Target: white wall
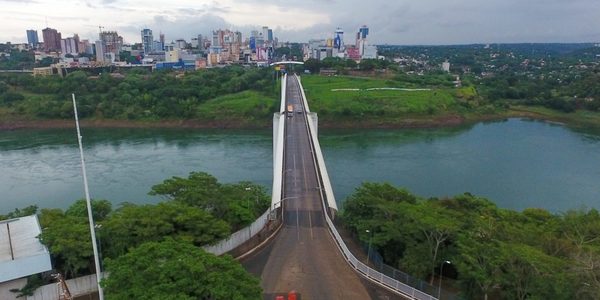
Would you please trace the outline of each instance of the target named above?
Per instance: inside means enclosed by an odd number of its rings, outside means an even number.
[[[1,283],[0,284],[0,299],[5,300],[19,300],[23,298],[17,298],[15,297],[19,294],[10,292],[11,289],[20,289],[25,286],[27,282],[27,278],[19,278],[21,279],[17,279]]]

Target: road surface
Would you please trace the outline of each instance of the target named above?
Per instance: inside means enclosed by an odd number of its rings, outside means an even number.
[[[393,294],[379,290],[358,275],[343,258],[327,228],[322,209],[318,184],[310,147],[305,115],[299,91],[299,86],[294,76],[289,76],[287,84],[287,104],[292,104],[294,108],[293,117],[285,116],[286,128],[284,174],[284,198],[283,227],[274,240],[265,248],[242,261],[247,270],[261,277],[261,284],[265,294],[265,299],[274,299],[274,295],[296,290],[302,299],[400,299]]]

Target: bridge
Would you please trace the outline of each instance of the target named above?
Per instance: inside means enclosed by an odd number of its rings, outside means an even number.
[[[361,262],[350,252],[332,222],[337,210],[336,204],[317,136],[318,116],[310,111],[299,77],[295,75],[284,75],[282,82],[282,90],[280,111],[274,115],[273,123],[274,153],[274,168],[271,212],[280,211],[282,225],[280,230],[266,246],[241,260],[246,269],[260,277],[265,299],[273,299],[278,295],[294,290],[304,299],[436,299],[431,296],[377,272]]]

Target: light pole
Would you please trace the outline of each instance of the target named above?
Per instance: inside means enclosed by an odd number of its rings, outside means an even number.
[[[440,272],[439,284],[438,293],[438,299],[441,299],[441,292],[442,280],[443,268],[444,264],[451,264],[451,262],[447,260],[446,260],[441,263]]]
[[[371,250],[371,247],[372,235],[369,229],[368,229],[364,231],[368,234],[369,234],[368,252],[367,257],[367,263],[366,263],[368,267]]]
[[[102,277],[98,247],[96,238],[95,225],[93,217],[91,200],[89,191],[86,168],[84,157],[82,142],[82,138],[80,129],[76,102],[74,92],[72,95],[72,99],[74,111],[74,115],[76,123],[77,134],[80,153],[81,164],[86,202],[90,231],[95,264],[96,278],[98,289],[99,300],[104,300],[104,295],[102,287],[100,284]]]
[[[250,204],[249,197],[247,197],[247,208],[251,213],[250,208]],[[246,191],[250,191],[253,189],[250,187],[246,187],[245,189]]]

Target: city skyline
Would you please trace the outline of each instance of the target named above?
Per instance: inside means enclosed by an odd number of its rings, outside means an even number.
[[[183,38],[187,40],[199,34],[208,34],[215,28],[229,28],[246,34],[265,25],[272,27],[280,41],[305,42],[311,39],[329,35],[338,26],[347,32],[353,32],[365,23],[374,30],[370,38],[374,44],[451,44],[523,42],[596,42],[600,40],[600,2],[592,0],[562,1],[558,0],[521,2],[514,0],[480,2],[473,0],[457,0],[445,3],[398,1],[393,2],[377,0],[366,2],[362,0],[337,1],[333,0],[326,1],[224,0],[218,2],[183,0],[173,4],[152,0],[100,0],[96,1],[0,0],[3,9],[0,14],[6,24],[0,34],[0,42],[27,43],[26,30],[33,29],[39,32],[46,27],[54,28],[67,37],[77,33],[83,38],[97,39],[100,24],[106,30],[118,31],[127,43],[140,43],[140,30],[145,28],[164,33],[169,41]]]

